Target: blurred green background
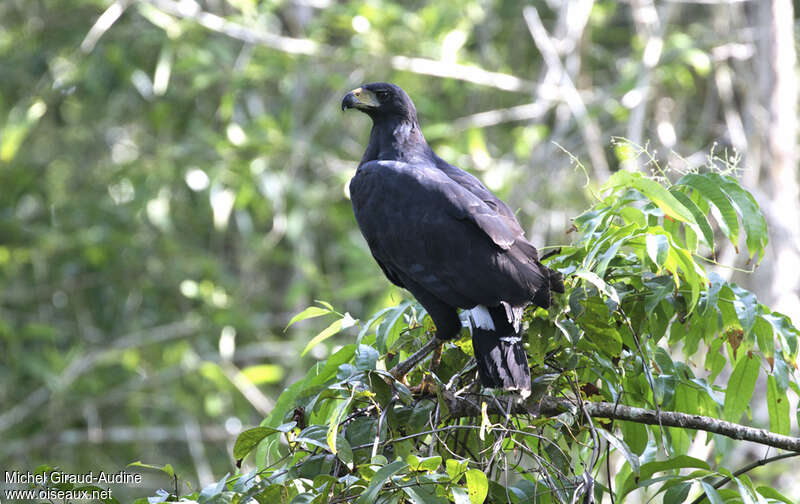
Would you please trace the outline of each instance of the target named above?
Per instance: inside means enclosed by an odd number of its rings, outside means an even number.
[[[646,155],[612,141],[622,136],[658,155],[665,173],[705,164],[712,151],[718,162],[738,162],[745,182],[771,218],[773,251],[756,274],[739,279],[777,309],[796,315],[798,278],[776,275],[782,264],[797,264],[797,216],[795,22],[790,1],[755,2],[541,1],[464,0],[423,2],[304,0],[290,1],[224,0],[3,0],[0,4],[0,406],[0,469],[30,470],[45,462],[70,472],[122,470],[131,461],[173,465],[186,479],[202,486],[234,469],[230,445],[241,428],[261,422],[281,390],[353,333],[346,332],[300,359],[300,351],[327,321],[307,321],[283,330],[290,317],[319,298],[360,319],[407,296],[383,279],[355,225],[346,188],[366,144],[370,122],[363,115],[339,111],[342,94],[364,82],[391,81],[403,87],[415,101],[427,139],[443,158],[475,174],[515,208],[532,241],[539,246],[569,243],[569,218],[578,214],[611,170],[653,168]],[[747,268],[733,249],[721,251],[720,262]],[[115,497],[148,495],[147,491],[121,487]],[[161,488],[169,483],[155,476],[146,485]],[[586,165],[584,174],[561,147]]]

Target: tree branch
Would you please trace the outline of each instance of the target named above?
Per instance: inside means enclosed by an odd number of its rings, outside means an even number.
[[[589,417],[629,421],[644,424],[700,430],[722,435],[733,439],[749,441],[790,451],[800,452],[800,438],[776,434],[768,431],[709,417],[669,411],[658,411],[606,402],[583,402],[583,408]],[[527,400],[512,404],[510,414],[526,414],[533,413],[543,417],[556,416],[565,412],[578,413],[577,406],[567,400],[546,396],[540,399],[534,396]],[[481,416],[480,402],[468,399],[468,395],[456,396],[453,392],[445,390],[442,394],[448,403],[449,413],[454,417]],[[415,366],[444,342],[434,337],[408,358],[395,366],[389,372],[399,381]],[[488,413],[503,415],[507,412],[499,410],[495,401],[487,401]]]
[[[591,159],[593,170],[602,181],[609,176],[610,172],[603,148],[600,129],[589,113],[583,100],[572,79],[563,64],[553,41],[544,26],[535,8],[530,6],[523,9],[523,16],[533,39],[548,68],[557,76],[556,80],[563,98],[575,119],[586,144],[587,151]]]
[[[800,452],[792,452],[790,453],[786,453],[768,458],[760,459],[734,472],[732,476],[737,477],[750,471],[751,470],[778,460],[800,456]],[[733,477],[727,476],[713,485],[713,489],[719,489],[731,481]],[[704,493],[694,500],[691,504],[700,504],[709,497]]]
[[[677,412],[667,411],[658,412],[641,408],[615,404],[608,402],[584,402],[585,411],[591,417],[621,420],[650,425],[658,425],[706,431],[739,440],[749,441],[790,451],[800,452],[800,438],[776,434],[763,429],[754,428],[714,418]],[[511,413],[516,414],[534,413],[540,416],[555,416],[565,412],[578,413],[577,407],[568,400],[547,396],[539,400],[529,400],[512,404]],[[477,416],[481,415],[480,404],[463,396],[455,396],[452,392],[443,391],[451,415],[455,417]],[[505,414],[491,402],[487,401],[488,414]]]
[[[168,0],[145,0],[150,4],[164,12],[182,19],[190,19],[207,29],[247,43],[264,46],[291,54],[317,54],[321,46],[314,41],[309,39],[294,38],[278,35],[261,30],[256,30],[244,25],[229,21],[225,18],[209,12],[203,11],[198,3],[192,0],[186,0],[179,2]]]
[[[216,14],[206,11],[194,0],[142,0],[167,14],[183,19],[191,19],[208,30],[251,44],[265,47],[291,54],[331,57],[337,52],[337,47],[323,44],[307,38],[294,38],[276,34],[229,20]],[[450,78],[512,92],[531,93],[537,88],[533,82],[508,74],[489,71],[475,66],[452,63],[427,58],[400,56],[391,57],[390,64],[393,69],[445,78]]]

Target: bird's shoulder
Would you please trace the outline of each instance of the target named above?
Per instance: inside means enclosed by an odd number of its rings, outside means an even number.
[[[514,213],[508,205],[485,187],[477,177],[448,163],[436,155],[434,161],[438,169],[481,200],[502,218],[508,228],[517,236],[522,237],[524,233]]]
[[[357,219],[361,214],[387,210],[400,211],[410,216],[411,214],[449,216],[454,219],[471,221],[502,249],[508,249],[522,233],[517,223],[497,212],[496,208],[443,171],[433,162],[408,163],[399,161],[380,160],[364,163],[358,169],[350,184],[350,193]]]
[[[425,161],[417,162],[409,162],[390,160],[373,160],[360,165],[350,183],[351,196],[358,197],[374,196],[378,193],[386,195],[392,192],[399,191],[408,194],[416,192],[433,193],[440,193],[444,195],[450,195],[461,190],[458,183],[439,170],[434,163]],[[442,199],[450,199],[446,197]]]

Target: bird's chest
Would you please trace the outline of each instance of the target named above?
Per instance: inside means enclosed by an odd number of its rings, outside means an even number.
[[[372,249],[390,247],[398,242],[419,239],[420,232],[430,220],[430,207],[425,203],[426,195],[410,180],[403,178],[396,180],[387,180],[379,173],[369,170],[359,170],[350,182],[350,195],[355,217],[359,227]]]

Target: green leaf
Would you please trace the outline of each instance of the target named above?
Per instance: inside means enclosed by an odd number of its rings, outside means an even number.
[[[704,481],[701,481],[701,485],[709,501],[709,504],[725,504],[722,498],[715,488],[710,484]]]
[[[691,212],[706,243],[711,249],[713,251],[715,247],[713,232],[706,215],[691,199],[676,188],[669,190],[673,196],[677,199]]]
[[[307,308],[301,312],[295,315],[289,322],[284,329],[285,331],[296,322],[304,320],[318,317],[334,313],[331,309],[316,306],[312,306]]]
[[[4,125],[0,124],[0,158],[0,162],[5,163],[12,161],[28,134],[44,115],[47,110],[47,105],[42,99],[37,98],[33,100],[26,100],[15,105],[10,111]]]
[[[374,504],[376,501],[377,495],[385,483],[395,474],[402,470],[406,469],[408,466],[403,460],[397,460],[383,467],[374,474],[366,490],[364,491],[356,502],[356,504]]]
[[[704,289],[707,281],[704,271],[696,263],[691,255],[684,249],[673,247],[670,250],[670,257],[674,256],[676,261],[679,265],[684,274],[684,278],[689,285],[691,292],[691,300],[689,304],[689,312],[693,310],[699,300],[700,290]]]
[[[756,253],[760,255],[758,263],[764,258],[763,253],[768,241],[767,223],[754,197],[747,191],[734,179],[728,176],[723,176],[715,173],[711,173],[707,175],[720,186],[722,190],[733,203],[742,219],[746,235],[746,243],[751,259]]]
[[[777,312],[773,312],[770,314],[764,315],[764,319],[768,321],[772,325],[776,335],[780,338],[782,344],[788,349],[790,354],[793,358],[797,356],[798,348],[798,337],[800,333],[797,328],[793,326],[791,321],[788,317]]]
[[[624,238],[614,241],[608,249],[600,256],[599,261],[595,269],[596,273],[600,276],[604,275],[611,260],[617,256],[619,250],[627,239],[631,238],[631,236],[627,236]]]
[[[674,485],[667,489],[664,495],[663,504],[683,504],[685,503],[692,485],[691,483],[682,482]]]
[[[279,433],[287,432],[295,426],[297,422],[292,422],[278,428],[274,428],[265,426],[257,427],[246,430],[240,433],[235,442],[233,450],[233,455],[235,459],[242,459],[248,455],[263,439],[271,435]]]
[[[745,411],[752,397],[760,367],[760,359],[752,354],[748,354],[739,359],[731,375],[726,392],[723,410],[723,418],[728,421],[734,422],[738,422]]]
[[[652,475],[658,472],[676,470],[686,468],[696,468],[710,470],[709,466],[705,461],[685,455],[680,455],[670,459],[662,461],[649,462],[641,465],[640,474],[638,478],[633,474],[629,475],[626,479],[619,496],[620,502],[624,502],[624,497],[633,490],[651,478]]]
[[[377,322],[381,319],[389,312],[395,308],[393,307],[386,307],[371,316],[371,318],[364,324],[359,332],[357,340],[357,344],[360,344],[362,340],[366,335],[370,328]]]
[[[376,345],[379,352],[386,353],[389,348],[394,342],[405,325],[402,319],[404,313],[411,305],[413,301],[404,301],[387,314],[381,322],[377,330]]]
[[[163,472],[171,478],[175,478],[175,473],[173,467],[169,464],[165,464],[164,466],[160,466],[142,463],[141,461],[131,462],[127,467],[140,467],[144,468],[151,469]]]
[[[485,474],[481,471],[477,469],[471,469],[466,472],[466,477],[467,487],[471,504],[482,504],[485,500],[488,493],[488,480]]]
[[[601,435],[616,450],[622,454],[628,462],[634,475],[638,475],[640,471],[640,467],[639,458],[635,455],[624,441],[618,438],[611,433],[604,429],[599,429],[598,431]]]
[[[326,451],[330,451],[330,447],[327,441],[327,428],[322,425],[311,425],[302,431],[294,441],[304,443],[319,447]]]
[[[789,401],[785,392],[780,392],[774,375],[767,375],[767,402],[770,426],[770,431],[780,434],[789,435],[791,426]]]
[[[372,347],[367,345],[359,345],[355,357],[355,364],[357,369],[364,371],[374,370],[376,368],[376,364],[379,357],[379,352]]]
[[[617,304],[619,304],[619,297],[615,289],[607,283],[594,272],[583,270],[578,270],[572,275],[583,279],[594,285],[601,292],[606,295]]]
[[[663,266],[667,258],[669,250],[669,242],[667,236],[659,234],[646,234],[646,249],[651,260],[660,268]]]
[[[343,327],[343,318],[335,321],[318,334],[309,342],[301,353],[301,357],[306,355],[310,349],[325,340],[341,331]]]
[[[349,362],[355,354],[356,346],[351,344],[345,346],[329,357],[326,361],[315,364],[306,376],[304,387],[313,388],[319,387],[335,377],[340,366],[345,363]],[[280,397],[278,402],[282,401]]]
[[[406,462],[412,471],[425,471],[431,473],[436,472],[442,461],[442,456],[422,457],[418,457],[413,454],[409,454],[406,458]]]
[[[334,415],[330,417],[326,439],[327,443],[332,453],[337,454],[337,442],[339,437],[338,433],[339,425],[344,419],[352,403],[357,388],[352,386],[350,395],[339,407]]]
[[[748,485],[749,481],[745,475],[740,478],[733,478],[736,482],[743,504],[756,504],[756,501],[754,493],[749,487],[752,484]]]
[[[684,185],[695,190],[707,200],[714,204],[719,211],[722,218],[721,227],[734,246],[738,248],[738,238],[739,226],[736,211],[719,185],[712,180],[708,175],[692,174],[687,174],[677,181],[675,185]]]
[[[635,207],[629,206],[625,206],[619,209],[619,213],[627,224],[633,223],[639,228],[647,228],[647,222],[646,218],[641,210]]]
[[[755,295],[750,292],[735,285],[730,285],[731,290],[735,294],[736,298],[734,302],[734,306],[739,320],[745,332],[749,337],[755,323],[755,318],[758,311],[758,303]]]
[[[228,473],[218,481],[210,484],[203,488],[198,497],[198,503],[203,504],[213,501],[213,498],[221,494],[225,490],[227,479],[230,473]]]
[[[615,322],[609,315],[609,306],[598,296],[592,296],[583,300],[582,305],[583,310],[579,317],[576,318],[584,331],[585,339],[593,344],[609,356],[614,357],[618,356],[622,349],[622,340]]]
[[[796,504],[795,502],[789,499],[773,488],[766,486],[758,486],[756,489],[757,492],[765,497],[783,502],[787,504]],[[718,504],[713,502],[712,504]]]
[[[242,374],[247,380],[256,385],[278,383],[283,379],[284,373],[284,369],[282,366],[275,364],[257,364],[259,365],[249,366],[243,369],[242,370]]]
[[[436,495],[436,486],[411,485],[407,485],[402,488],[404,493],[409,497],[412,504],[449,504],[448,500]]]
[[[623,438],[632,452],[639,455],[643,454],[647,447],[648,439],[648,434],[647,427],[641,423],[622,421],[619,423]]]
[[[762,317],[764,316],[758,315],[755,319],[753,330],[756,336],[756,340],[758,344],[758,347],[766,359],[772,358],[775,354],[774,343],[774,336],[771,324]]]
[[[456,480],[459,476],[467,470],[469,460],[446,459],[446,468],[448,475],[452,480]]]
[[[623,187],[632,187],[638,190],[654,203],[668,216],[673,219],[678,221],[696,224],[692,213],[671,194],[665,187],[654,180],[644,177],[641,173],[622,170],[614,173],[603,187],[605,189]]]

